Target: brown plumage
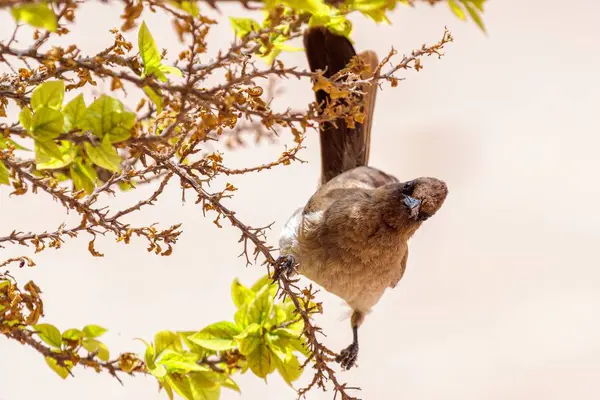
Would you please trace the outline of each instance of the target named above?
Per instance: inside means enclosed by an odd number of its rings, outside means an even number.
[[[354,337],[353,343],[341,352],[339,360],[345,369],[354,366],[358,352],[358,329],[366,314],[379,300],[387,288],[394,288],[404,274],[408,258],[408,241],[425,220],[434,215],[444,202],[448,191],[445,183],[435,178],[424,177],[405,182],[367,165],[369,156],[370,132],[377,88],[373,84],[362,100],[366,117],[364,123],[350,128],[343,119],[320,126],[322,165],[321,185],[304,207],[297,210],[286,223],[280,238],[280,251],[287,264],[298,263],[298,272],[346,301],[353,310],[351,321]],[[324,76],[331,77],[344,68],[356,54],[352,45],[346,38],[334,34],[322,27],[314,27],[305,32],[304,43],[311,71],[325,70]],[[365,52],[358,55],[374,70],[378,63],[374,52]],[[319,90],[315,93],[318,104],[326,104],[330,99],[326,92]]]

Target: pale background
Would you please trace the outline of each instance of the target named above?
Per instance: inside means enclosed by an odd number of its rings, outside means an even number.
[[[359,368],[338,375],[342,380],[361,387],[364,400],[597,399],[600,367],[600,271],[597,253],[600,222],[598,205],[600,70],[598,48],[600,4],[589,1],[490,1],[483,16],[490,34],[486,37],[471,23],[462,23],[451,15],[446,5],[396,10],[391,27],[378,27],[358,17],[354,35],[358,51],[373,47],[382,56],[393,46],[403,52],[439,39],[446,24],[456,38],[443,59],[425,59],[425,70],[406,74],[408,79],[395,89],[387,88],[378,96],[371,157],[372,164],[405,179],[428,175],[445,179],[451,191],[444,208],[413,237],[407,273],[397,289],[387,293],[362,327]],[[93,259],[86,250],[87,238],[68,241],[61,251],[49,250],[35,256],[38,268],[12,272],[23,284],[33,276],[44,292],[47,319],[62,329],[96,323],[111,329],[104,339],[113,352],[144,350],[135,337],[149,338],[159,329],[197,329],[221,319],[230,319],[234,309],[228,293],[234,276],[249,284],[265,272],[259,265],[246,268],[239,254],[238,231],[228,226],[219,231],[192,202],[182,206],[176,183],[154,208],[131,219],[134,224],[183,222],[184,231],[171,258],[148,254],[141,239],[126,247],[108,239],[96,245],[107,256]],[[35,351],[0,337],[0,396],[1,400],[59,399],[162,399],[152,378],[124,378],[124,387],[108,376],[77,368],[75,379],[60,380]],[[240,189],[229,203],[244,222],[256,226],[276,221],[269,239],[273,245],[284,221],[314,190],[319,170],[317,138],[312,134],[302,155],[308,162],[231,180]],[[10,198],[2,187],[0,235],[15,229],[40,231],[54,229],[64,220],[63,209],[44,195]],[[88,4],[81,10],[75,32],[87,51],[98,51],[111,41],[107,29],[120,25],[117,5]],[[318,320],[328,335],[325,343],[338,350],[350,342],[346,308],[338,298],[321,292],[326,314]],[[267,385],[249,374],[238,378],[243,398],[295,399],[295,393],[275,374]],[[250,166],[278,156],[290,137],[284,134],[281,143],[230,153],[225,162],[238,166]],[[157,15],[145,18],[161,46],[179,49],[167,19]],[[292,81],[281,99],[298,109],[313,99],[308,82]],[[228,24],[214,30],[211,43],[224,46],[233,38]],[[6,38],[14,25],[5,11],[0,18],[0,37]],[[307,66],[302,52],[285,56],[286,64]],[[2,258],[32,253],[26,249],[11,247],[1,252]],[[313,391],[308,399],[332,399],[332,393]],[[223,9],[229,16],[247,13],[234,5]],[[240,395],[224,389],[222,399],[239,399]],[[125,195],[114,207],[131,204],[134,199]],[[307,370],[301,384],[313,375]]]

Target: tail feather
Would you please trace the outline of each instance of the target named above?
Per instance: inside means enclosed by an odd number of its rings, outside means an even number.
[[[364,110],[366,117],[362,124],[356,123],[351,129],[344,119],[336,119],[333,124],[329,122],[321,124],[320,129],[321,158],[322,162],[321,185],[336,176],[355,167],[367,165],[369,156],[370,142],[370,133],[376,96],[377,86],[363,88],[368,92],[364,98],[365,103]],[[333,34],[326,27],[315,27],[307,30],[304,35],[304,44],[308,61],[311,71],[315,72],[319,70],[324,71],[324,76],[330,78],[348,65],[352,58],[357,55],[355,49],[347,38]],[[359,55],[371,68],[371,74],[378,64],[377,57],[373,51],[366,51]],[[326,105],[331,100],[329,95],[323,90],[318,90],[315,94],[317,103],[322,106]]]

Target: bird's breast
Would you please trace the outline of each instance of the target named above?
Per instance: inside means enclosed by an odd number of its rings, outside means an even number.
[[[323,213],[315,212],[304,215],[300,208],[287,221],[280,237],[280,251],[282,255],[292,255],[299,264],[298,269],[301,274],[325,289],[343,299],[354,309],[366,312],[378,302],[388,286],[397,279],[402,267],[403,247],[397,238],[391,238],[393,242],[378,239],[351,242],[346,240],[340,241],[338,235],[324,230]]]

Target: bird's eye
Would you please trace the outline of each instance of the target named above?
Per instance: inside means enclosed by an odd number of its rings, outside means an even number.
[[[410,181],[410,182],[405,183],[402,188],[402,192],[407,195],[409,195],[411,194],[414,187],[414,181]]]

